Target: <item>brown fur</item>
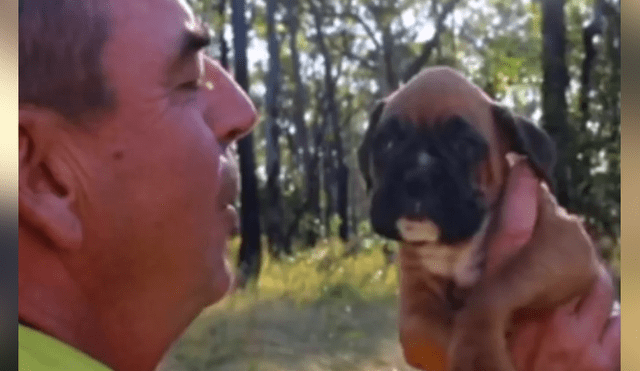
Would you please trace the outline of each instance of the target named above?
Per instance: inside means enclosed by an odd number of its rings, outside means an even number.
[[[406,358],[418,361],[418,366],[433,370],[472,371],[515,371],[507,348],[506,333],[512,329],[514,312],[523,309],[551,309],[588,290],[598,273],[599,265],[594,248],[580,221],[558,205],[549,187],[541,182],[538,192],[538,217],[532,238],[516,256],[490,275],[467,273],[466,277],[473,277],[464,308],[457,312],[451,310],[445,298],[448,279],[460,280],[461,270],[468,265],[463,259],[477,259],[476,254],[484,254],[486,237],[495,221],[509,169],[506,154],[513,151],[526,155],[537,174],[549,184],[555,155],[552,140],[528,120],[513,115],[456,71],[443,66],[425,70],[383,101],[376,109],[359,154],[362,171],[371,189],[377,182],[368,151],[369,141],[373,134],[387,118],[395,116],[418,125],[433,125],[454,114],[475,125],[489,144],[489,153],[477,176],[486,201],[490,208],[490,227],[483,230],[461,250],[469,253],[451,254],[453,271],[448,276],[435,273],[428,260],[433,258],[433,251],[452,248],[448,246],[401,246],[399,254],[401,269],[401,311],[405,320],[401,325],[400,333]]]

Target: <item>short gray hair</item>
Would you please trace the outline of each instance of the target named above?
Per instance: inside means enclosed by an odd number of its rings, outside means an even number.
[[[100,110],[109,110],[115,106],[115,93],[109,86],[103,72],[102,61],[102,53],[109,34],[110,23],[109,14],[104,0],[27,0],[19,4],[19,104],[27,103],[53,109],[71,119],[77,119]]]

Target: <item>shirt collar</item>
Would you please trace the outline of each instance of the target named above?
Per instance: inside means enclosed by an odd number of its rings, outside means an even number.
[[[19,346],[19,358],[20,370],[38,371],[60,371],[64,370],[73,371],[113,371],[100,362],[92,358],[86,354],[57,339],[32,328],[19,324],[18,338]]]

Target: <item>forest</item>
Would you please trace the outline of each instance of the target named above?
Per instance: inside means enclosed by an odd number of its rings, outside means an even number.
[[[260,111],[260,122],[252,135],[242,140],[237,147],[242,174],[241,212],[243,233],[238,265],[245,277],[258,277],[263,250],[275,257],[291,256],[300,250],[314,247],[319,240],[336,235],[356,252],[372,233],[368,221],[367,197],[355,157],[374,102],[392,92],[426,66],[445,65],[458,69],[498,101],[538,123],[555,139],[559,156],[555,171],[558,201],[569,210],[584,217],[590,233],[602,245],[604,257],[613,260],[620,233],[620,3],[614,0],[519,0],[507,2],[496,0],[402,1],[378,0],[256,0],[191,0],[192,7],[213,29],[215,40],[207,52],[230,70]]]
[[[396,329],[398,272],[394,262],[398,246],[374,234],[369,221],[369,206],[365,185],[358,168],[356,154],[376,101],[388,95],[427,66],[447,65],[457,69],[495,99],[545,129],[557,144],[558,160],[555,170],[557,199],[571,212],[580,215],[604,260],[609,261],[619,294],[620,250],[620,0],[612,0],[314,0],[188,0],[197,13],[212,29],[214,41],[206,52],[221,62],[249,95],[261,114],[254,132],[236,144],[243,188],[239,202],[242,234],[233,241],[230,256],[236,266],[240,289],[201,315],[173,350],[161,369],[216,370],[411,370],[400,353]]]

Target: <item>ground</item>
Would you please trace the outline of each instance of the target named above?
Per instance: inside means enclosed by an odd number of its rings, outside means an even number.
[[[175,345],[160,367],[158,371],[179,370],[191,371],[202,370],[237,371],[241,370],[280,371],[296,370],[305,371],[354,371],[358,370],[377,371],[406,371],[415,370],[404,361],[398,340],[397,325],[397,266],[388,264],[382,252],[380,241],[365,241],[360,254],[343,258],[344,246],[337,241],[325,241],[315,248],[299,254],[296,258],[279,261],[265,257],[259,284],[236,293],[204,311]],[[231,252],[234,259],[237,244]]]
[[[416,370],[405,363],[398,340],[397,323],[397,304],[398,272],[396,263],[389,263],[388,256],[396,247],[375,238],[361,240],[359,254],[344,254],[351,249],[337,240],[325,240],[314,248],[300,252],[295,257],[276,260],[264,254],[260,282],[231,295],[202,313],[168,354],[157,371],[196,371],[203,370],[236,371],[408,371]],[[619,246],[614,247],[613,271],[619,276]],[[237,261],[238,240],[233,242],[231,252],[231,261]]]

